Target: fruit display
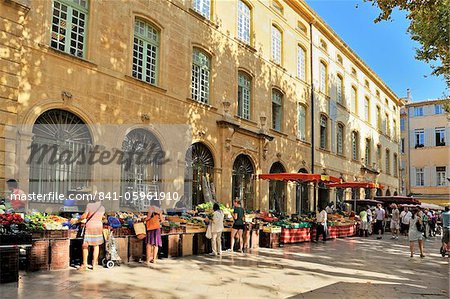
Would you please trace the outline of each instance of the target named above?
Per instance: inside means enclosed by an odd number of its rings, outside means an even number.
[[[59,216],[53,215],[49,215],[37,212],[30,215],[25,215],[25,221],[26,229],[31,231],[50,230],[65,230],[69,229],[69,225],[68,219]]]

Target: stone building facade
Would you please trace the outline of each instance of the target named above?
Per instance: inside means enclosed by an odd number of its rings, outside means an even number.
[[[449,182],[450,172],[450,154],[448,141],[450,137],[450,121],[447,113],[443,108],[444,100],[426,100],[428,101],[409,102],[402,108],[401,119],[401,135],[402,177],[404,180],[402,183],[402,190],[403,194],[415,197],[422,201],[444,205],[448,205],[450,201],[450,186]]]
[[[93,168],[84,173],[88,178],[80,183],[68,182],[66,178],[74,175],[67,169],[49,170],[46,180],[40,174],[45,170],[31,166],[18,167],[29,144],[42,137],[34,125],[55,125],[55,118],[70,124],[87,124],[83,139],[69,141],[82,147],[94,145],[102,129],[93,129],[97,125],[129,125],[129,129],[118,130],[115,138],[120,141],[136,138],[143,134],[163,149],[168,148],[174,136],[164,136],[154,125],[189,125],[192,133],[192,159],[179,158],[176,162],[192,174],[189,179],[182,171],[174,179],[181,182],[176,190],[194,197],[194,203],[204,201],[208,189],[221,202],[230,203],[233,197],[245,198],[247,207],[254,209],[277,209],[290,213],[313,208],[314,187],[292,183],[272,182],[257,179],[257,174],[273,172],[301,172],[329,174],[347,181],[370,181],[384,186],[383,195],[399,191],[397,156],[398,152],[399,99],[389,88],[315,13],[304,1],[133,0],[127,1],[50,0],[46,1],[13,0],[0,2],[1,58],[0,151],[0,180],[2,187],[7,178],[17,177],[24,192],[56,188],[65,194],[73,189],[85,191],[106,190],[123,193],[123,188],[148,188],[151,184],[166,192],[163,176],[167,169],[136,170],[134,174],[126,173],[118,166],[108,169],[108,180],[95,178],[103,171]],[[353,190],[325,190],[324,201],[374,196],[373,191]],[[5,133],[7,127],[21,126],[19,132],[21,144]],[[141,176],[142,184],[138,185],[136,172]],[[149,176],[160,170],[159,176]]]

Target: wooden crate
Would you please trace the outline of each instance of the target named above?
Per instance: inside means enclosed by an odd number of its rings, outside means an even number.
[[[280,246],[280,233],[271,233],[261,232],[260,235],[260,245],[261,247],[272,248],[276,248]]]
[[[128,245],[128,237],[116,237],[115,239],[117,243],[117,250],[119,255],[121,259],[121,263],[128,263],[128,252],[129,254]]]
[[[180,235],[176,234],[174,235],[169,235],[168,238],[168,257],[176,257],[180,256]]]
[[[28,265],[28,270],[31,271],[45,270],[49,270],[49,240],[35,240],[32,242],[32,246],[27,252],[29,264]]]
[[[184,234],[182,235],[181,236],[182,240],[182,244],[181,248],[182,248],[181,256],[189,256],[193,254],[193,240],[194,234]]]
[[[67,239],[69,236],[69,230],[45,230],[44,233],[44,238],[47,239]]]
[[[18,282],[19,274],[18,276],[19,266],[19,248],[0,248],[0,284],[3,283]]]
[[[129,237],[129,258],[130,262],[133,261],[137,262],[143,258],[145,247],[144,241],[145,243],[145,239],[141,240],[136,237]]]
[[[70,262],[70,239],[59,239],[57,240],[50,240],[50,270],[55,270],[68,269]]]

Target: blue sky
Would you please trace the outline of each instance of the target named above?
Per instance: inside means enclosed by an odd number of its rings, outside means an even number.
[[[393,21],[383,22],[375,24],[373,20],[378,16],[379,10],[370,4],[362,1],[346,0],[305,0],[333,29],[381,78],[400,98],[406,96],[406,89],[410,87],[413,101],[417,101],[441,97],[446,87],[445,82],[443,78],[430,75],[431,69],[429,65],[415,59],[415,48],[419,45],[411,39],[406,30],[409,24],[403,12],[395,11],[393,15]]]

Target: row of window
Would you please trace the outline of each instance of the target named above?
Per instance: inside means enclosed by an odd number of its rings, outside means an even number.
[[[420,107],[414,107],[414,117],[417,117],[424,116],[424,107],[422,106],[418,106]],[[434,107],[434,114],[443,114],[444,112],[444,110],[443,105],[439,104],[435,104]]]
[[[328,149],[328,119],[325,115],[321,115],[320,120],[320,148],[326,150]],[[336,150],[337,154],[343,156],[345,149],[345,128],[342,123],[338,123],[336,131]],[[360,139],[359,132],[355,131],[351,131],[351,152],[352,160],[357,161],[360,159]],[[372,167],[372,155],[371,151],[372,147],[372,143],[370,138],[366,138],[364,146],[364,164],[368,167]],[[391,174],[391,159],[390,161],[391,154],[389,149],[385,149],[385,171],[387,174]],[[398,157],[397,153],[393,153],[393,175],[398,177]],[[381,171],[382,151],[381,145],[377,145],[377,162]]]
[[[439,166],[435,168],[435,177],[436,179],[435,186],[447,186],[446,166]],[[416,186],[425,186],[425,183],[427,183],[425,179],[425,173],[424,168],[417,168],[415,169],[416,173]]]
[[[414,144],[415,148],[424,147],[425,145],[425,130],[423,129],[415,129],[414,132]],[[443,127],[438,127],[434,129],[435,135],[435,146],[444,146],[446,145],[445,140],[445,128]]]

